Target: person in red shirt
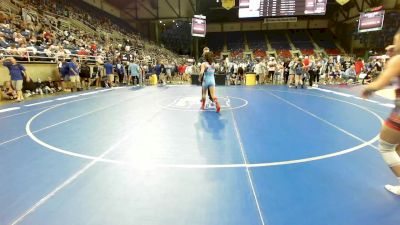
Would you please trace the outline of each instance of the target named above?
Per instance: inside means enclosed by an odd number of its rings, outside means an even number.
[[[93,42],[90,47],[90,48],[92,52],[96,52],[97,50],[97,46],[95,42]]]
[[[309,56],[305,56],[304,61],[303,59],[303,63],[304,67],[308,67],[310,63],[310,61],[308,57]]]
[[[52,41],[53,37],[52,32],[51,34],[49,30],[45,30],[43,33],[43,38],[47,41],[45,42],[49,42]]]
[[[85,50],[87,49],[84,49],[82,46],[78,52],[78,55],[82,57],[82,58],[86,58],[84,57],[88,55],[88,52]]]
[[[357,77],[361,72],[362,72],[364,67],[364,64],[361,59],[362,58],[358,58],[356,62],[355,63],[355,69]]]

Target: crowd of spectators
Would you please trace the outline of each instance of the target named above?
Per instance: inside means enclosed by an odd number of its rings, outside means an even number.
[[[366,60],[345,55],[329,56],[324,56],[317,54],[308,56],[297,56],[289,58],[278,57],[260,58],[252,60],[241,60],[233,59],[232,61],[228,58],[218,61],[215,65],[218,73],[224,74],[228,74],[227,80],[229,84],[243,84],[245,81],[244,73],[252,73],[256,74],[256,80],[257,84],[281,84],[296,88],[299,87],[303,88],[315,86],[319,84],[329,85],[330,84],[341,84],[352,85],[369,83],[379,75],[384,67],[387,58],[386,56],[372,57]]]
[[[39,61],[44,62],[48,61],[59,64],[60,79],[55,81],[50,78],[46,81],[34,80],[24,82],[24,91],[26,95],[52,93],[63,90],[80,90],[92,86],[110,86],[128,84],[132,83],[128,76],[129,72],[128,65],[137,62],[144,79],[146,74],[156,73],[156,63],[162,68],[162,72],[167,74],[165,79],[161,75],[161,82],[170,82],[172,77],[176,77],[175,69],[179,63],[185,62],[186,58],[181,58],[168,50],[141,39],[134,31],[119,27],[106,16],[101,17],[89,14],[78,7],[74,7],[73,1],[59,0],[27,0],[19,1],[15,0],[11,2],[20,9],[17,13],[10,10],[0,10],[0,58],[13,57],[19,62],[30,61]],[[61,76],[62,63],[70,65],[75,57],[76,71],[80,79],[69,80],[70,76]],[[102,82],[102,76],[108,75],[104,72],[104,62],[112,63],[117,78],[112,85],[108,82]],[[87,25],[91,24],[94,32],[87,32],[70,24],[65,25],[69,19],[75,19]],[[12,99],[9,83],[3,83],[2,88],[2,99]],[[118,33],[120,38],[115,38],[112,34]],[[92,77],[93,73],[98,73],[97,77]],[[94,80],[94,85],[90,82]]]

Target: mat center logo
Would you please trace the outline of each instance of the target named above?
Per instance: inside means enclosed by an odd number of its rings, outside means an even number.
[[[175,101],[171,106],[171,107],[179,109],[196,109],[200,108],[201,104],[200,98],[198,97],[193,96],[189,96],[187,97],[181,97],[175,100]],[[231,102],[230,98],[226,97],[222,97],[217,100],[220,104],[221,108],[231,108]],[[215,105],[211,100],[207,99],[205,109],[215,109]]]

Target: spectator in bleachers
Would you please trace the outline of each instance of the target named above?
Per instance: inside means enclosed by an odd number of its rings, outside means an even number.
[[[17,94],[13,88],[12,89],[11,82],[9,81],[5,81],[3,87],[2,85],[0,92],[1,90],[0,100],[4,99],[6,100],[10,100],[17,99]]]
[[[5,39],[5,35],[2,33],[0,33],[0,47],[4,48],[8,48],[10,46],[9,42]]]

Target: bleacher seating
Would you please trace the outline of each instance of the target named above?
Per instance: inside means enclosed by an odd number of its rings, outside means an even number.
[[[257,32],[248,32],[246,33],[247,41],[249,48],[255,50],[260,50],[265,51],[266,49],[265,40],[265,36],[264,32],[259,31]]]
[[[305,30],[291,30],[288,32],[292,42],[296,48],[302,50],[307,50],[312,49],[314,48],[314,44],[313,46],[312,42],[306,32],[308,32]]]
[[[314,53],[314,49],[301,49],[302,56],[303,55],[313,55]]]
[[[325,49],[325,52],[329,55],[337,55],[342,53],[340,49],[336,46],[332,33],[329,30],[325,29],[315,29],[309,31],[311,35],[319,47]]]
[[[326,49],[336,49],[337,47],[333,39],[331,32],[325,29],[313,29],[315,30],[310,30],[310,33],[315,41],[321,48]]]
[[[241,32],[228,32],[226,33],[227,41],[227,47],[229,51],[242,51],[244,48],[244,40],[243,33]]]
[[[291,48],[289,42],[286,37],[284,31],[270,31],[268,32],[267,33],[268,39],[270,43],[272,48],[276,50],[290,50]]]
[[[243,58],[243,51],[237,50],[235,51],[231,51],[231,57],[234,58]]]
[[[106,13],[102,10],[87,3],[83,1],[77,0],[69,0],[71,5],[72,2],[74,6],[82,9],[92,17],[97,19],[100,20],[100,21],[104,19],[105,15],[107,15],[107,19],[109,19],[110,20],[112,24],[116,25],[116,27],[122,28],[123,31],[128,32],[135,32],[137,31],[125,21],[120,18],[117,17],[110,14]]]
[[[256,58],[265,58],[267,56],[266,51],[258,49],[253,51],[253,56]]]
[[[224,38],[225,34],[223,33],[207,33],[206,36],[206,41],[207,45],[210,49],[211,51],[215,52],[219,52],[223,51],[224,42]]]
[[[277,55],[283,58],[288,58],[292,57],[292,55],[290,51],[291,50],[277,50]]]
[[[335,48],[333,49],[325,49],[325,52],[329,55],[340,55],[342,53],[339,49]]]

